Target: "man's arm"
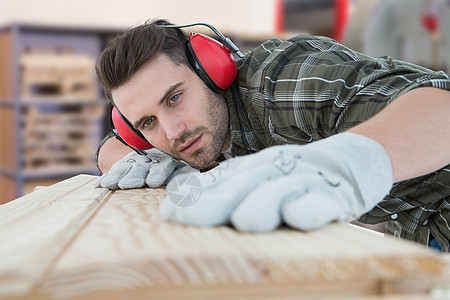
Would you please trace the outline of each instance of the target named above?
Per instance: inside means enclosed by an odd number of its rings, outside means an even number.
[[[163,220],[199,226],[210,226],[230,223],[240,231],[262,232],[274,230],[283,222],[294,229],[312,230],[333,221],[347,221],[358,217],[369,211],[388,194],[394,181],[400,181],[436,171],[449,163],[450,135],[450,92],[433,88],[417,88],[406,93],[387,106],[374,117],[344,133],[340,133],[307,145],[291,145],[273,146],[253,154],[235,158],[229,162],[221,163],[222,168],[195,175],[203,188],[194,205],[187,207],[177,205],[169,196],[158,208]],[[191,177],[187,176],[169,182],[167,190],[178,191],[191,186],[181,187]]]
[[[118,161],[133,150],[125,145],[115,138],[114,137],[109,139],[103,144],[99,150],[97,159],[98,161],[98,167],[100,171],[104,174],[108,172],[114,163]]]
[[[374,117],[350,129],[349,132],[357,133],[373,139],[383,146],[391,159],[394,182],[400,181],[424,175],[437,170],[450,163],[450,91],[429,87],[425,87],[412,90],[401,96]]]

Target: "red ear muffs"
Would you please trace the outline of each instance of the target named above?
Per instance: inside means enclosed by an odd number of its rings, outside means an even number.
[[[133,148],[141,150],[147,150],[153,147],[145,138],[142,133],[136,130],[133,126],[118,110],[114,105],[111,112],[111,117],[114,129],[113,128],[113,132],[121,138],[127,144]]]
[[[235,80],[237,73],[237,68],[236,63],[229,49],[214,39],[211,38],[202,34],[191,33],[191,37],[187,43],[187,55],[193,68],[203,81],[213,90],[217,92],[228,88]]]

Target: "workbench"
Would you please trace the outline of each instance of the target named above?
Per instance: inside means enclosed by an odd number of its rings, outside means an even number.
[[[245,299],[380,299],[385,296],[411,299],[429,297],[431,293],[448,293],[450,286],[450,262],[447,256],[413,243],[384,236],[368,230],[345,223],[335,223],[311,232],[302,232],[284,227],[274,232],[261,234],[241,233],[229,226],[209,227],[194,227],[164,222],[159,217],[157,207],[165,196],[165,189],[141,189],[112,191],[93,187],[96,176],[79,175],[48,187],[38,187],[32,193],[0,206],[0,299],[7,299]]]

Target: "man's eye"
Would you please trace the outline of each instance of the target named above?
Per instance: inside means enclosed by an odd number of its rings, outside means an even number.
[[[147,128],[147,127],[151,126],[152,122],[153,124],[154,118],[148,118],[142,125],[143,128]]]
[[[177,102],[179,99],[181,95],[179,94],[175,94],[177,95],[173,95],[169,100],[169,101],[171,104]]]

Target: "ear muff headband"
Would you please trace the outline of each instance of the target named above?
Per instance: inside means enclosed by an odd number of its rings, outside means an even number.
[[[183,28],[197,26],[205,26],[212,30],[221,40],[225,47],[237,55],[241,58],[245,56],[240,52],[240,51],[238,47],[227,37],[223,35],[220,31],[213,26],[207,23],[191,23],[193,24],[181,25],[159,25],[157,26],[168,28]]]
[[[228,38],[223,35],[212,25],[205,23],[194,23],[186,25],[157,25],[161,27],[172,28],[180,28],[196,26],[205,26],[211,29],[221,40],[223,44],[207,36],[200,34],[192,33],[186,45],[186,52],[189,62],[197,74],[205,83],[210,88],[214,91],[218,92],[227,88],[233,83],[237,74],[237,67],[231,52],[242,58],[243,56],[238,47]],[[135,129],[133,125],[123,116],[114,105],[111,112],[111,118],[113,131],[120,141],[127,145],[140,154],[145,154],[140,150],[146,150],[153,147],[145,138],[139,130]]]
[[[218,92],[227,88],[234,82],[237,74],[237,69],[236,64],[231,52],[235,53],[240,57],[244,57],[238,47],[228,38],[223,35],[212,25],[205,23],[195,23],[187,25],[160,25],[158,26],[169,28],[181,28],[195,26],[199,25],[208,27],[215,32],[218,37],[222,40],[222,44],[214,39],[202,34],[192,33],[186,45],[186,54],[191,65],[197,74],[213,91]]]

